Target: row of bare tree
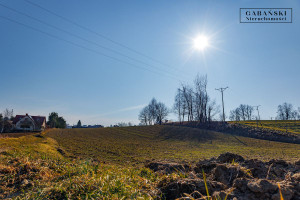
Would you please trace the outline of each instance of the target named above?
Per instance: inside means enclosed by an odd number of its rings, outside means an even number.
[[[232,121],[241,121],[259,119],[259,116],[257,116],[253,115],[254,110],[253,106],[242,104],[240,106],[235,109],[231,110],[230,113],[229,119]],[[280,120],[300,120],[300,107],[298,107],[298,110],[294,109],[293,105],[285,102],[277,107],[277,115],[275,119]]]
[[[232,121],[239,121],[244,120],[242,121],[248,120],[252,120],[254,118],[253,113],[254,109],[253,106],[248,105],[244,104],[241,104],[240,106],[235,109],[230,111],[229,119]]]
[[[188,121],[199,121],[204,123],[212,121],[215,115],[219,113],[219,108],[216,104],[216,102],[211,100],[208,94],[207,89],[207,76],[203,76],[197,75],[194,81],[194,85],[182,84],[178,89],[175,98],[175,102],[171,111],[161,102],[157,102],[154,97],[147,106],[142,109],[139,115],[139,119],[141,124],[145,125],[160,124],[165,120],[168,114],[172,111],[177,114],[179,122]]]
[[[219,106],[217,106],[215,101],[210,99],[207,89],[207,76],[203,76],[197,75],[192,85],[186,84],[181,84],[176,93],[175,100],[172,111],[177,114],[179,122],[188,121],[198,121],[204,123],[214,120],[216,115],[220,112]],[[154,97],[147,106],[140,112],[139,117],[140,122],[144,125],[161,124],[163,120],[165,120],[170,111],[163,102],[157,102]],[[242,104],[238,107],[230,111],[229,119],[232,121],[250,120],[259,119],[259,111],[257,116],[253,114],[255,113],[254,107],[246,104]],[[278,106],[277,111],[277,115],[276,119],[281,120],[291,120],[296,119],[300,120],[300,106],[298,110],[294,109],[292,104],[284,103]],[[258,106],[257,109],[258,112]]]
[[[300,107],[298,107],[298,110],[294,109],[293,105],[285,102],[285,103],[282,104],[278,106],[277,111],[277,117],[275,117],[279,120],[296,120],[296,119],[300,120]]]
[[[194,85],[187,85],[181,84],[180,88],[178,88],[175,98],[175,102],[173,108],[174,112],[178,115],[179,122],[186,121],[193,121],[208,122],[212,121],[215,115],[219,112],[219,108],[216,104],[216,102],[211,100],[208,94],[207,89],[207,76],[201,76],[197,75],[194,81]]]

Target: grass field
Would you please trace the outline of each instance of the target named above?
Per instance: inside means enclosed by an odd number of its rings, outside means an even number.
[[[192,128],[173,126],[146,126],[144,127],[106,128],[90,129],[53,129],[46,133],[23,136],[18,138],[0,138],[0,198],[25,199],[43,199],[47,198],[56,199],[152,199],[155,195],[157,183],[166,180],[175,180],[186,175],[179,172],[167,175],[157,174],[142,166],[146,160],[165,160],[195,162],[201,159],[216,156],[227,151],[240,154],[247,158],[259,158],[265,160],[276,158],[283,158],[290,161],[299,159],[300,151],[300,145],[268,141],[242,137],[237,137],[225,134]]]
[[[231,123],[238,123],[249,126],[254,127],[258,127],[265,128],[273,130],[276,130],[284,132],[288,132],[293,133],[300,134],[300,120],[262,120],[258,122],[256,121],[248,121],[230,122]]]
[[[101,161],[116,163],[133,163],[137,164],[142,163],[146,160],[155,159],[166,159],[192,161],[196,161],[200,159],[213,157],[225,152],[232,152],[237,153],[249,158],[257,158],[264,159],[281,158],[293,160],[298,158],[300,154],[300,145],[275,142],[244,137],[232,136],[232,135],[192,128],[173,126],[147,126],[143,127],[108,128],[92,129],[77,129],[53,130],[46,135],[56,140],[63,150],[65,150],[70,156],[80,158],[92,158]]]

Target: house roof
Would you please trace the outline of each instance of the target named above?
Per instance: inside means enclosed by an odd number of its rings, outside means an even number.
[[[35,123],[36,125],[40,126],[42,125],[45,120],[46,122],[46,117],[42,116],[38,116],[22,115],[16,115],[16,116],[13,121],[13,124],[15,124],[23,118],[27,116],[32,119]]]

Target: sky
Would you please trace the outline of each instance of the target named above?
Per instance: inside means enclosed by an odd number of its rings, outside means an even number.
[[[84,124],[101,124],[106,126],[120,122],[131,122],[138,125],[138,113],[154,97],[172,108],[176,91],[181,84],[192,84],[196,74],[208,76],[208,94],[221,106],[221,94],[214,88],[229,87],[224,93],[225,109],[226,114],[241,104],[260,105],[261,118],[268,119],[276,116],[277,106],[285,102],[292,103],[295,108],[300,106],[299,80],[300,68],[300,33],[299,14],[300,4],[298,0],[277,1],[243,0],[210,1],[194,0],[153,0],[88,0],[0,0],[0,67],[1,83],[0,112],[6,108],[14,109],[14,114],[47,115],[51,112],[57,112],[66,119],[68,124],[76,124],[79,119]],[[239,12],[241,8],[293,8],[293,23],[255,24],[240,23]],[[193,49],[193,41],[199,34],[209,37],[210,46],[201,52]],[[169,119],[176,120],[176,115],[170,114]]]

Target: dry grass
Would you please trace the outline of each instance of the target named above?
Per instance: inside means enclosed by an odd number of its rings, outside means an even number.
[[[5,156],[1,155],[1,163],[7,163],[0,165],[0,198],[35,199],[135,199],[139,198],[144,199],[150,199],[155,191],[154,187],[161,178],[149,170],[143,168],[139,169],[130,167],[123,168],[113,165],[107,165],[89,161],[72,161],[61,159],[53,159],[47,158],[33,159],[28,157],[16,156]]]
[[[31,132],[24,132],[22,133],[0,133],[0,138],[16,138],[28,135],[38,134],[37,133]]]

